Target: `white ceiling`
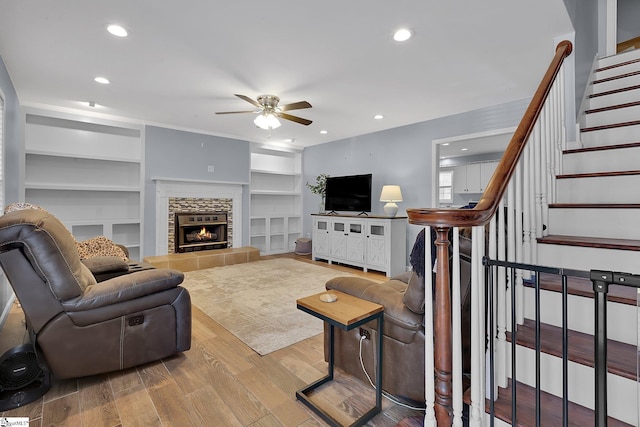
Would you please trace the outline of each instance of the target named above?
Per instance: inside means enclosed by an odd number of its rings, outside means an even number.
[[[554,50],[553,38],[573,31],[562,0],[515,1],[511,0],[486,0],[474,2],[401,0],[395,1],[348,0],[302,1],[127,0],[93,1],[6,0],[0,2],[0,51],[22,105],[77,109],[101,116],[119,118],[263,143],[267,142],[302,147],[365,134],[532,96]],[[216,111],[250,110],[253,106],[234,96],[234,92],[254,98],[261,94],[279,95],[282,105],[306,99],[314,108],[288,112],[314,121],[309,127],[284,120],[281,127],[270,132],[255,127],[252,114],[214,115]],[[393,41],[392,34],[399,26],[411,27],[415,36],[403,44]],[[119,40],[104,29],[109,23],[119,23],[129,30],[131,36]],[[105,86],[92,81],[97,76],[107,77],[112,83]],[[94,109],[80,104],[88,100],[100,105]],[[384,120],[373,120],[374,114],[384,114]]]

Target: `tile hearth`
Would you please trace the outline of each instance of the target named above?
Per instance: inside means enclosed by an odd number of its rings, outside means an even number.
[[[248,246],[246,247],[221,249],[189,252],[183,253],[174,253],[165,255],[144,257],[144,261],[149,263],[158,268],[169,268],[178,270],[183,272],[248,262],[260,259],[260,250],[254,247]]]

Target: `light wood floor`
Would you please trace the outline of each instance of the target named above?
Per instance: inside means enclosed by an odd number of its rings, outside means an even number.
[[[264,356],[260,356],[234,336],[194,306],[193,310],[192,347],[189,351],[164,360],[119,372],[71,380],[54,380],[51,390],[42,398],[23,407],[5,412],[1,416],[14,416],[29,417],[31,426],[115,427],[142,426],[204,426],[208,427],[227,426],[324,426],[323,422],[295,398],[295,391],[325,375],[327,365],[324,360],[322,334]],[[371,407],[375,401],[373,389],[338,371],[337,379],[314,394],[312,398],[344,424],[348,424]],[[17,303],[0,334],[0,354],[23,341],[24,335],[23,315]],[[383,399],[383,412],[367,424],[371,426],[393,426],[404,418],[419,414]],[[330,266],[380,281],[384,280],[384,275],[377,273],[364,273],[358,270],[341,266]],[[310,257],[284,254],[304,262],[311,262]]]

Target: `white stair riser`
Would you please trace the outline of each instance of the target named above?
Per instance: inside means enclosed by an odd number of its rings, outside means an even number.
[[[550,244],[538,244],[538,264],[546,266],[567,268],[581,270],[593,270],[616,271],[634,274],[640,274],[640,252],[636,251],[632,251],[573,246]]]
[[[638,106],[634,106],[599,112],[585,114],[585,127],[592,127],[612,124],[633,121],[640,119],[640,105]]]
[[[607,305],[608,338],[617,341],[629,344],[636,345],[638,341],[636,329],[623,326],[634,324],[637,320],[637,307],[609,301]],[[594,334],[594,299],[572,295],[568,295],[567,300],[568,305],[567,314],[568,328],[572,330],[592,335]],[[562,328],[562,308],[561,293],[542,290],[540,294],[541,314],[541,322]],[[535,289],[526,286],[524,290],[524,314],[525,318],[535,320]]]
[[[596,209],[580,208],[551,208],[549,211],[549,219],[548,230],[550,235],[564,235],[583,236],[624,239],[633,239],[640,240],[640,227],[634,226],[640,217],[640,210],[628,208],[622,209],[610,209],[600,208]]]
[[[619,54],[601,58],[598,61],[597,68],[602,68],[636,59],[640,58],[640,49],[636,49]]]
[[[600,71],[596,71],[594,80],[598,80],[617,76],[638,71],[640,71],[640,62],[634,62],[629,64],[619,66],[614,68],[610,68],[605,70]]]
[[[638,191],[640,184],[640,175],[624,175],[622,176],[588,177],[584,178],[573,178],[557,179],[557,203],[640,203],[640,191]]]
[[[588,99],[588,105],[585,109],[593,109],[600,108],[627,103],[640,100],[640,88],[611,94],[593,97]]]
[[[638,425],[638,386],[635,381],[608,373],[607,378],[607,411],[609,416],[633,425]],[[568,362],[568,394],[569,400],[590,409],[594,409],[595,395],[595,380],[593,368],[573,362]],[[562,396],[562,359],[548,354],[541,354],[540,360],[541,364],[541,389],[557,396]],[[523,383],[535,387],[535,351],[518,345],[516,353],[517,380]],[[509,344],[507,348],[508,365],[507,372],[511,373],[511,350]]]
[[[630,148],[583,152],[565,154],[562,158],[563,170],[564,175],[565,174],[603,172],[612,172],[624,170],[635,170],[640,169],[640,146]]]
[[[633,86],[640,84],[640,75],[634,75],[607,81],[595,83],[593,85],[593,93],[595,94],[608,91],[621,89]]]
[[[629,126],[585,132],[581,132],[581,136],[580,136],[583,146],[588,147],[600,146],[636,142],[640,141],[640,125],[636,125],[632,126]]]

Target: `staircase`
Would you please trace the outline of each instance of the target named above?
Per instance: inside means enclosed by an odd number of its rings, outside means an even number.
[[[589,271],[593,269],[640,274],[640,49],[610,57],[600,59],[593,78],[587,108],[581,121],[581,147],[563,151],[562,175],[557,176],[557,202],[549,206],[548,234],[538,240],[538,265]],[[638,318],[637,289],[611,286],[608,305],[608,403],[609,425],[639,425],[638,360]],[[593,412],[587,409],[594,407],[594,343],[594,308],[592,284],[589,280],[576,278],[569,281],[568,315],[569,337],[569,390],[570,410],[569,425],[595,425]],[[543,425],[561,425],[562,406],[558,396],[562,396],[561,369],[561,285],[558,277],[541,275],[542,337],[542,355]],[[517,327],[518,399],[518,425],[535,425],[531,399],[535,361],[533,317],[534,291],[529,283],[525,288],[525,323]],[[511,424],[511,381],[508,388],[499,390],[499,398],[496,402],[496,416],[506,423]]]

